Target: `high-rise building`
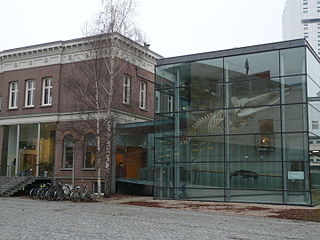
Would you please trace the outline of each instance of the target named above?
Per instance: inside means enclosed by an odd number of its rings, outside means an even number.
[[[320,0],[287,0],[283,14],[282,23],[282,27],[283,39],[286,40],[301,38],[307,39],[310,44],[319,56],[320,54]]]

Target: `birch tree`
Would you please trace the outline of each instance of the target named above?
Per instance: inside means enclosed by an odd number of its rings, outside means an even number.
[[[79,113],[76,119],[88,124],[87,128],[94,129],[96,138],[97,152],[96,162],[98,189],[99,196],[101,193],[101,181],[105,180],[104,196],[110,196],[111,192],[112,170],[112,146],[113,128],[115,116],[113,108],[115,82],[121,75],[123,69],[127,66],[125,62],[133,62],[135,59],[129,59],[130,55],[126,49],[128,47],[127,42],[123,41],[122,36],[139,43],[143,43],[143,38],[141,32],[133,21],[136,8],[136,0],[102,0],[103,5],[102,9],[93,25],[92,30],[88,31],[89,35],[87,39],[86,48],[87,60],[77,63],[71,72],[68,80],[65,85],[77,102]]]

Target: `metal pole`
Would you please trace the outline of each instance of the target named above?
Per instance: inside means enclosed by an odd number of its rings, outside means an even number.
[[[37,132],[37,150],[36,165],[36,177],[39,177],[39,171],[40,155],[40,132],[41,134],[40,129],[40,123],[38,123],[37,126],[38,127]]]

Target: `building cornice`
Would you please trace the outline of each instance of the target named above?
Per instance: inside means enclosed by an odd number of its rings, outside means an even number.
[[[63,41],[59,41],[29,46],[7,50],[0,52],[0,73],[10,71],[51,65],[72,63],[89,59],[88,48],[88,44],[97,40],[101,36],[95,36],[91,37],[86,37]],[[128,46],[126,50],[136,58],[138,57],[148,64],[143,67],[143,63],[140,67],[153,72],[153,66],[157,59],[161,58],[161,56],[141,45],[119,34],[114,34],[114,38]]]

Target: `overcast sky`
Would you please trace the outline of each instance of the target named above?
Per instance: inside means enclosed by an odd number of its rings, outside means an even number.
[[[281,26],[282,14],[286,0],[140,0],[136,22],[147,36],[152,50],[166,57],[218,50],[251,45],[278,41],[282,40]],[[66,40],[83,36],[82,29],[86,22],[93,18],[101,6],[101,0],[0,0],[0,51],[8,49],[61,40]]]

